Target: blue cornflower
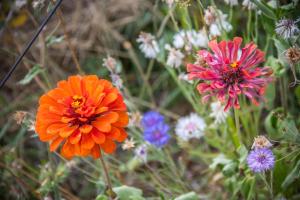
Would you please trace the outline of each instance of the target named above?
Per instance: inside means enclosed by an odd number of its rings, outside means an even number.
[[[144,129],[144,139],[148,142],[157,147],[160,148],[166,145],[168,142],[170,138],[170,136],[168,133],[169,129],[170,129],[169,125],[168,125],[163,122],[159,122],[161,123],[157,124],[151,128],[149,129]]]
[[[142,127],[145,129],[143,130],[147,129],[150,129],[154,127],[158,124],[162,122],[164,122],[164,116],[159,113],[155,111],[150,111],[146,112],[143,116],[143,117],[141,121]]]
[[[270,149],[266,148],[258,148],[251,151],[250,152],[247,158],[247,162],[250,169],[254,172],[258,173],[270,170],[271,169],[274,167],[275,159],[275,157],[273,153]]]
[[[160,148],[164,146],[169,142],[170,136],[168,132],[170,128],[164,121],[164,116],[159,113],[155,111],[150,111],[146,113],[145,113],[141,122],[144,132],[144,140],[157,147]]]

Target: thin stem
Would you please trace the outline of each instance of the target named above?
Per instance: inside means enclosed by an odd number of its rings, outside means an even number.
[[[54,182],[55,178],[55,174],[54,174],[56,171],[56,169],[54,165],[55,164],[52,156],[50,151],[50,147],[48,146],[47,150],[49,162],[50,162],[51,176],[52,181]],[[60,194],[58,188],[56,184],[54,184],[53,189],[54,194],[54,198],[55,200],[59,200],[61,199]]]
[[[102,156],[104,154],[101,153],[101,149],[100,148],[100,153],[102,154],[100,157],[101,164],[103,168],[104,173],[106,178],[108,190],[107,189],[107,194],[108,194],[111,200],[115,198],[116,196],[116,195],[113,190],[112,187],[111,180],[109,176],[108,170],[106,166],[105,162]]]
[[[165,148],[165,152],[169,161],[171,165],[171,167],[170,165],[172,171],[175,176],[177,176],[179,182],[182,188],[186,191],[188,191],[188,188],[187,187],[182,180],[181,174],[180,173],[178,169],[178,167],[176,167],[176,165],[171,155],[169,150],[167,149],[169,148]]]
[[[64,38],[65,38],[71,51],[71,55],[74,62],[78,71],[80,72],[78,73],[83,73],[83,72],[80,65],[79,61],[76,55],[75,49],[71,42],[69,35],[67,31],[65,20],[64,21],[63,15],[61,9],[58,9],[57,14],[59,18],[61,25],[63,29],[64,34]],[[54,0],[51,1],[54,2]]]
[[[232,133],[231,136],[236,149],[238,149],[240,146],[240,144],[241,146],[239,137],[240,135],[240,123],[239,119],[238,110],[234,108],[234,117],[235,119],[236,131],[230,133]]]
[[[271,199],[273,199],[273,190],[272,190],[270,185],[267,181],[265,175],[265,173],[261,174],[259,174],[263,181],[267,187],[270,193]]]

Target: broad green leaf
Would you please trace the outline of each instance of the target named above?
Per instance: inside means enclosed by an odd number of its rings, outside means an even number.
[[[142,190],[137,188],[124,185],[122,186],[113,188],[113,190],[117,195],[119,200],[144,200],[143,195],[142,197],[143,193]]]
[[[270,18],[274,20],[276,20],[277,17],[276,16],[272,8],[263,2],[258,0],[251,0],[251,2],[252,2],[261,10],[263,14]]]
[[[286,118],[282,121],[281,121],[279,129],[283,134],[284,138],[288,141],[295,144],[300,144],[300,134],[298,130],[294,121],[295,120],[293,120],[289,118]]]
[[[208,167],[214,170],[218,165],[224,165],[228,164],[232,162],[232,160],[231,160],[227,158],[226,158],[224,154],[219,154],[215,159],[214,157],[212,164]]]
[[[282,184],[282,188],[286,189],[287,188],[292,184],[295,180],[300,178],[300,160],[299,160],[294,168],[291,172],[291,173],[288,174],[286,178]]]
[[[281,131],[280,133],[278,130],[279,124],[278,116],[276,115],[280,115],[283,114],[283,108],[279,107],[281,108],[277,108],[269,113],[265,120],[264,125],[267,132],[269,136],[273,139],[280,139],[282,136],[283,135]]]
[[[98,195],[95,200],[108,200],[108,197],[104,195]]]
[[[39,65],[34,65],[33,68],[31,68],[24,78],[18,82],[18,84],[25,85],[31,82],[34,77],[35,77],[40,73],[44,71],[45,69],[43,68]]]
[[[191,192],[187,193],[175,198],[174,200],[199,200],[199,199],[198,195],[194,192]]]

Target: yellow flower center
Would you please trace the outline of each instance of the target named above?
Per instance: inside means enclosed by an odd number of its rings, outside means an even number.
[[[234,61],[236,62],[234,62],[229,65],[233,68],[237,68],[238,66],[238,62]]]
[[[71,104],[72,107],[74,108],[78,108],[82,106],[85,102],[85,98],[81,96],[77,95],[75,95],[72,97],[73,101]]]

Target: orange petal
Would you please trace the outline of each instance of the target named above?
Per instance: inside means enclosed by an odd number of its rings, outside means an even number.
[[[80,156],[81,154],[81,148],[79,143],[73,145],[74,147],[74,154]]]
[[[108,111],[108,107],[100,107],[96,109],[95,114],[98,114]]]
[[[90,97],[97,106],[100,102],[101,102],[105,95],[105,93],[103,91],[103,86],[101,85],[95,85],[97,86],[93,86],[93,92],[90,96]]]
[[[64,139],[65,138],[59,137],[57,137],[57,138],[53,140],[50,146],[50,151],[55,151]]]
[[[109,94],[105,96],[101,103],[101,105],[105,106],[113,102],[117,99],[118,95],[117,93],[109,93]]]
[[[42,105],[44,104],[49,105],[58,105],[58,102],[50,97],[46,94],[45,94],[41,96],[39,100],[39,104]]]
[[[94,75],[88,75],[90,76],[85,76],[82,80],[83,87],[85,91],[84,91],[86,95],[90,96],[94,94],[95,90],[95,86],[99,85],[98,84],[98,77]],[[103,87],[101,87],[102,89],[98,91],[101,93],[102,93]]]
[[[82,95],[81,82],[81,77],[79,76],[70,76],[68,79],[68,83],[70,87],[72,90],[73,95]]]
[[[92,124],[92,125],[100,131],[103,132],[109,132],[111,130],[111,126],[109,122],[104,120],[102,120],[99,118],[97,119],[95,120],[97,121],[93,121]]]
[[[81,146],[81,156],[84,156],[85,157],[89,155],[91,151],[90,149],[86,149]]]
[[[91,132],[92,139],[98,144],[101,144],[105,142],[106,138],[104,134],[100,132],[96,129],[92,129],[94,130]]]
[[[60,129],[68,127],[68,125],[63,123],[54,123],[56,124],[51,124],[47,129],[47,133],[50,134],[57,134],[60,130]]]
[[[81,133],[86,134],[90,132],[92,130],[93,126],[91,125],[86,124],[82,126],[79,128],[79,129]]]
[[[66,117],[61,117],[61,120],[60,121],[64,123],[68,123],[75,119],[76,118]]]
[[[68,94],[68,96],[72,96],[72,91],[70,87],[69,86],[67,81],[63,80],[64,81],[60,81],[57,83],[57,87],[58,87],[64,90],[64,92]]]
[[[120,132],[118,128],[114,127],[112,127],[111,131],[106,135],[109,139],[116,140],[120,137]]]
[[[52,140],[56,137],[58,136],[50,134],[49,134],[42,132],[39,133],[38,131],[38,133],[40,140],[44,142]]]
[[[68,96],[69,96],[68,93],[63,90],[64,89],[59,88],[55,88],[55,89],[49,91],[47,94],[49,96],[53,99],[57,101],[57,100],[62,99]]]
[[[92,148],[91,153],[94,159],[96,159],[100,157],[101,155],[101,154],[100,150],[99,145],[96,145]]]
[[[103,115],[98,118],[97,119],[109,122],[110,123],[114,123],[118,121],[119,116],[117,112],[110,112],[108,113]]]
[[[71,144],[67,141],[66,141],[62,148],[61,153],[65,158],[69,159],[73,157],[74,155],[74,145]]]
[[[95,144],[95,143],[91,135],[91,134],[87,135],[82,135],[82,137],[81,144],[82,148],[87,149],[91,149]]]
[[[108,139],[107,139],[104,141],[106,142],[100,145],[102,147],[100,148],[104,150],[103,151],[109,154],[112,154],[116,149],[116,145],[112,140]]]
[[[116,140],[116,141],[121,142],[125,141],[125,139],[126,139],[128,135],[124,129],[122,128],[120,128],[119,131],[120,131],[120,135],[119,136]]]
[[[60,136],[65,138],[71,135],[78,127],[78,125],[75,125],[70,127],[68,126],[59,130],[61,131],[59,132]]]
[[[76,130],[69,138],[70,143],[73,144],[77,144],[80,140],[82,135],[80,131]]]
[[[110,110],[119,111],[126,111],[126,106],[123,100],[123,97],[119,94],[118,93],[118,98],[111,104],[109,106]]]
[[[119,118],[117,122],[112,124],[113,125],[119,127],[126,127],[128,125],[129,119],[127,112],[118,112]]]

